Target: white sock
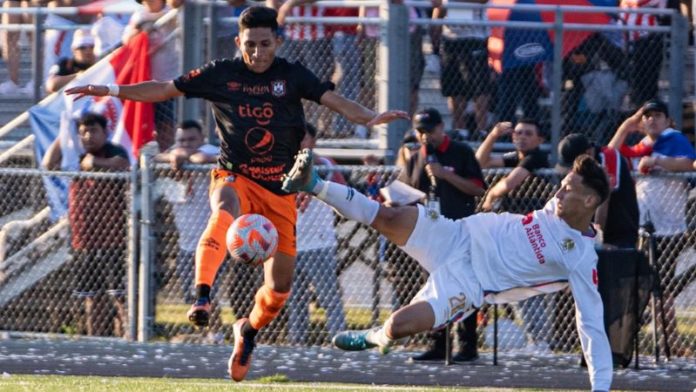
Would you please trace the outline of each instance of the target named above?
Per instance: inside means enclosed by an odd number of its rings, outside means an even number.
[[[390,338],[386,335],[384,327],[380,327],[371,330],[367,333],[366,337],[366,341],[370,343],[374,344],[380,347],[389,347],[396,343],[396,341]]]
[[[379,203],[368,198],[354,189],[348,186],[328,181],[320,181],[314,189],[317,198],[325,202],[334,208],[339,214],[348,219],[369,225],[373,222],[378,212],[380,205]]]

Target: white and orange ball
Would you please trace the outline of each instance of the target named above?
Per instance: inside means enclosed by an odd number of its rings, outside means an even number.
[[[246,214],[237,218],[230,227],[227,232],[226,244],[229,253],[233,261],[245,264],[254,265],[260,265],[275,254],[278,244],[278,234],[277,230],[271,221],[265,217],[258,214]]]

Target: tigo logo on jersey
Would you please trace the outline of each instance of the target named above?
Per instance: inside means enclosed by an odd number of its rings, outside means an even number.
[[[283,79],[283,81],[273,81],[272,84],[272,94],[277,97],[280,97],[285,96],[286,92],[286,83]]]

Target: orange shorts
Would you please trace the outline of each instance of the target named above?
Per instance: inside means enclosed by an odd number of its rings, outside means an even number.
[[[211,178],[210,191],[222,186],[228,186],[234,189],[239,199],[240,207],[240,215],[254,213],[262,215],[269,219],[275,226],[279,234],[278,251],[291,256],[296,256],[296,232],[295,227],[297,219],[296,194],[278,195],[267,190],[255,182],[241,175],[222,169],[217,168],[211,171]]]

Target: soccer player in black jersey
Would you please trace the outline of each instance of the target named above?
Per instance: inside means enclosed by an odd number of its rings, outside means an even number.
[[[225,238],[227,230],[237,216],[248,213],[259,213],[270,219],[279,231],[278,253],[264,264],[265,282],[256,294],[254,307],[249,317],[238,320],[234,325],[234,349],[229,362],[230,376],[236,381],[242,381],[248,372],[256,333],[278,315],[290,293],[296,253],[294,228],[296,220],[295,193],[288,194],[281,189],[281,178],[291,169],[305,132],[302,99],[313,100],[342,115],[354,123],[371,126],[409,117],[404,111],[389,111],[379,114],[333,92],[333,83],[321,81],[300,63],[291,63],[274,55],[282,41],[277,32],[276,10],[261,6],[247,8],[239,17],[239,34],[235,39],[243,58],[215,60],[172,81],[162,82],[152,81],[129,85],[86,85],[65,90],[78,98],[86,95],[101,96],[111,95],[124,99],[148,102],[158,102],[184,95],[188,98],[202,98],[210,101],[221,141],[221,154],[217,168],[212,171],[210,199],[212,212],[208,225],[201,238],[196,254],[196,281],[197,299],[188,314],[191,321],[198,326],[207,326],[210,304],[210,290],[216,273],[226,254]]]

